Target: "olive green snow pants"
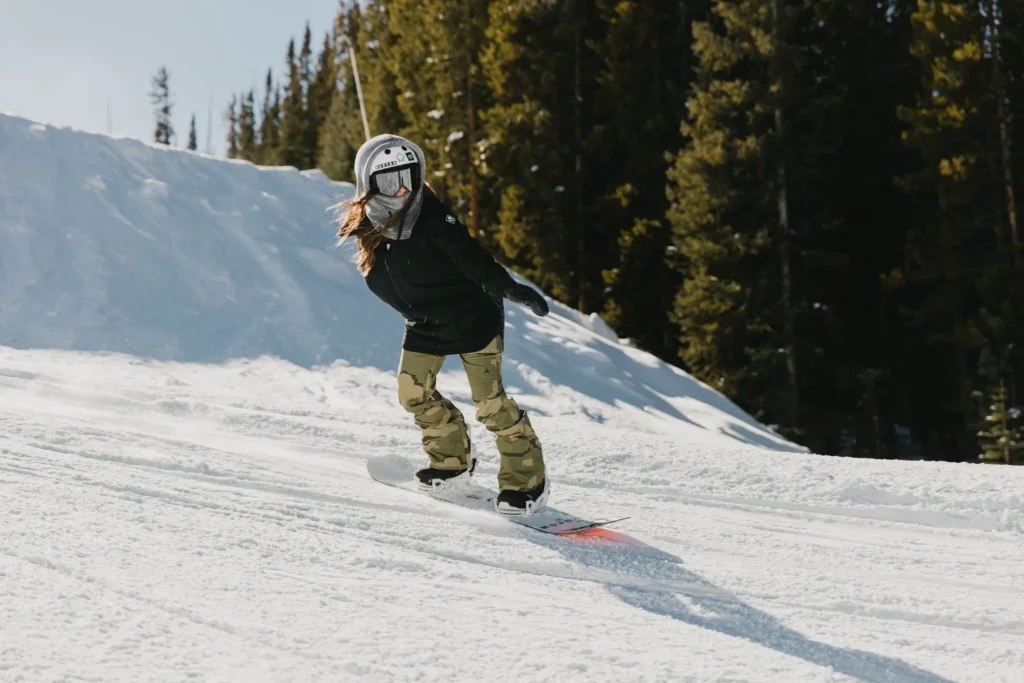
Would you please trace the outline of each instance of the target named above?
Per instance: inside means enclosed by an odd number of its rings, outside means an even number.
[[[526,413],[505,393],[501,378],[503,342],[499,335],[482,350],[461,355],[476,409],[476,418],[494,435],[501,458],[498,480],[499,489],[526,490],[539,486],[545,475],[541,445]],[[422,429],[422,443],[431,467],[442,469],[460,469],[469,467],[471,451],[470,440],[463,415],[455,405],[436,390],[436,378],[446,357],[403,350],[400,362],[398,381],[399,400],[404,408],[414,415],[415,422]]]

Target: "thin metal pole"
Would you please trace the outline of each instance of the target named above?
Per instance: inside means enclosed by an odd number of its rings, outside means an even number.
[[[355,47],[348,36],[344,33],[340,34],[342,42],[348,45],[350,58],[352,63],[353,72],[365,136],[368,141],[371,137],[361,87],[357,63]]]

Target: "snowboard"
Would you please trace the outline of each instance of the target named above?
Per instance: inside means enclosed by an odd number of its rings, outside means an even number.
[[[592,521],[545,506],[529,516],[510,516],[499,513],[494,507],[495,491],[475,483],[471,480],[458,482],[439,491],[421,491],[413,473],[421,466],[406,458],[399,456],[380,456],[368,458],[367,467],[370,477],[377,482],[444,502],[483,512],[488,512],[507,521],[550,535],[568,535],[602,527],[627,519],[623,518],[601,521]]]

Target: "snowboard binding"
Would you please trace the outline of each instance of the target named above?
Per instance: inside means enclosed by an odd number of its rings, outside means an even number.
[[[446,470],[430,467],[422,469],[416,472],[416,477],[420,491],[431,493],[436,495],[450,488],[451,486],[471,479],[477,463],[477,458],[472,458],[469,469]]]

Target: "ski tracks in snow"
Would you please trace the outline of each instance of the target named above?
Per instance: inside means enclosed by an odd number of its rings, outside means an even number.
[[[365,474],[365,457],[415,448],[418,436],[378,375],[351,367],[309,371],[269,360],[220,367],[141,363],[129,359],[5,351],[0,379],[0,574],[0,678],[16,680],[370,680],[905,681],[1012,681],[1024,667],[1024,596],[1020,532],[954,523],[939,505],[917,509],[918,520],[886,515],[884,506],[849,505],[786,500],[766,468],[760,496],[657,484],[666,468],[643,455],[654,444],[687,457],[667,438],[540,420],[556,482],[552,504],[586,515],[629,514],[621,530],[550,539],[488,515],[454,508],[372,483]],[[495,458],[485,432],[474,431],[485,460],[480,476],[494,477]],[[734,455],[692,445],[693,459],[718,457],[722,480]],[[605,478],[589,458],[605,453]]]

